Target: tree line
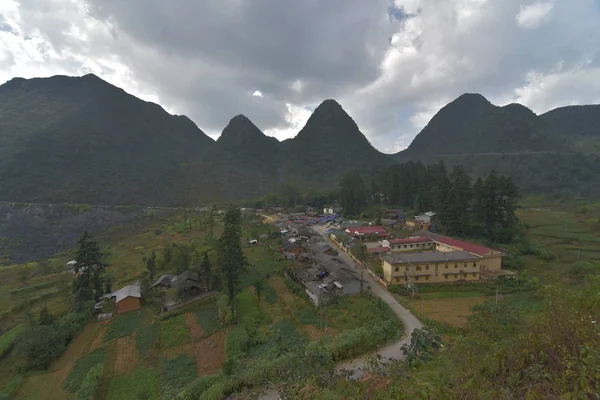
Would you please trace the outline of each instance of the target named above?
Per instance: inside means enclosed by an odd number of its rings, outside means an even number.
[[[518,233],[518,221],[516,214],[519,191],[512,179],[492,171],[485,177],[473,181],[461,165],[455,165],[449,172],[443,161],[425,166],[419,162],[410,162],[395,165],[374,172],[369,190],[358,172],[349,172],[340,181],[340,201],[345,215],[359,215],[369,203],[402,208],[417,214],[428,211],[433,211],[437,213],[434,229],[438,230],[450,235],[470,235],[483,236],[494,242],[508,242]]]

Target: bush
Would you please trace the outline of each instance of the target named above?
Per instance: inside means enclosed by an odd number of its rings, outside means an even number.
[[[229,299],[227,295],[221,295],[217,301],[217,308],[219,320],[221,324],[225,326],[233,323],[233,315],[231,312],[231,308]]]
[[[584,261],[577,261],[570,266],[569,270],[569,274],[574,278],[582,278],[588,275],[596,275],[600,274],[600,268],[591,263]]]
[[[90,369],[83,380],[79,389],[76,394],[76,400],[93,400],[96,394],[99,384],[100,379],[103,373],[103,364],[99,363]]]
[[[91,369],[99,365],[101,367],[104,361],[105,353],[103,347],[91,353],[85,355],[76,361],[64,385],[64,388],[72,392],[78,392],[89,373]],[[94,378],[94,374],[90,375],[90,379]],[[90,381],[88,385],[93,384]]]
[[[305,325],[317,325],[321,323],[321,318],[317,314],[314,308],[310,307],[306,307],[298,310],[294,313],[297,320],[301,323]]]
[[[14,398],[17,391],[20,387],[23,382],[23,377],[20,375],[18,375],[9,382],[0,392],[0,400],[9,400]]]

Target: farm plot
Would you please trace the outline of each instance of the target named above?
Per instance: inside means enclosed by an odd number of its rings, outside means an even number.
[[[123,336],[127,336],[133,333],[134,331],[142,326],[143,318],[143,312],[129,312],[114,319],[110,324],[108,331],[104,337],[104,341],[106,342],[119,337]]]
[[[211,301],[211,303],[204,305],[194,313],[196,318],[197,323],[198,323],[204,332],[204,335],[207,336],[211,335],[221,329],[217,308],[215,303]]]
[[[140,367],[125,375],[118,376],[110,382],[107,398],[109,399],[130,400],[144,399],[147,400],[158,400],[160,396],[159,389],[160,381],[156,370],[144,367]]]
[[[134,331],[133,335],[119,338],[116,343],[117,353],[117,357],[114,370],[116,375],[126,374],[132,371],[134,367],[137,360],[137,353],[136,342],[135,338],[136,334]]]
[[[47,374],[35,375],[26,379],[23,386],[17,394],[17,398],[28,399],[61,400],[68,400],[74,398],[74,394],[64,389],[64,384],[71,371],[73,365],[72,363]]]
[[[54,368],[58,369],[62,368],[76,360],[84,354],[96,336],[99,327],[99,323],[89,323],[84,328],[80,334],[75,337],[75,338],[68,347],[64,354],[56,361]]]
[[[89,370],[93,367],[104,362],[105,354],[104,349],[99,349],[91,353],[87,354],[76,361],[64,384],[64,388],[73,393],[76,393]]]
[[[425,316],[438,322],[456,327],[462,327],[466,322],[469,315],[471,315],[471,307],[484,302],[486,298],[482,296],[472,297],[439,298],[435,299],[432,298],[421,301],[416,300],[411,302],[412,307],[419,316],[423,311]]]
[[[197,372],[199,377],[215,374],[219,372],[226,358],[225,345],[225,340],[226,336],[225,332],[220,332],[201,341],[194,346],[194,351],[196,358]]]
[[[163,364],[163,369],[161,377],[163,385],[175,388],[180,388],[193,381],[197,378],[196,366],[196,362],[195,358],[187,354],[182,354],[175,358],[171,359],[165,360]]]
[[[195,341],[201,338],[204,334],[203,330],[198,324],[196,318],[194,314],[190,312],[185,312],[184,317],[186,326],[190,333],[191,338]]]
[[[190,341],[190,334],[186,325],[186,321],[183,315],[177,315],[161,322],[161,347],[167,348],[177,347]]]
[[[97,331],[96,335],[88,349],[88,353],[96,350],[101,347],[104,342],[104,337],[106,334],[108,330],[109,326],[109,322],[105,322],[100,324],[99,328]]]

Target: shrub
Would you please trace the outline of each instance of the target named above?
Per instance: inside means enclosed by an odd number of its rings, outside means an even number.
[[[90,369],[83,380],[79,389],[76,394],[76,400],[93,400],[97,391],[99,384],[99,382],[103,372],[103,364],[99,363]]]
[[[252,345],[252,339],[248,332],[246,326],[242,325],[238,325],[228,332],[226,339],[226,346],[227,358],[234,360],[243,358]]]
[[[306,307],[296,311],[295,314],[296,319],[301,323],[305,325],[317,325],[321,323],[321,319],[314,309],[314,308],[310,307]]]

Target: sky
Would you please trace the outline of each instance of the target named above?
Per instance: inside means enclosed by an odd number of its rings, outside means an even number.
[[[187,115],[206,133],[216,138],[234,115],[244,114],[267,134],[282,140],[296,135],[320,101],[334,97],[354,119],[374,146],[387,154],[404,149],[440,108],[465,92],[480,93],[497,105],[520,102],[539,114],[563,105],[600,103],[600,0],[177,0],[0,0],[0,84],[14,77],[29,78],[92,73],[142,99],[161,104],[168,112]]]

